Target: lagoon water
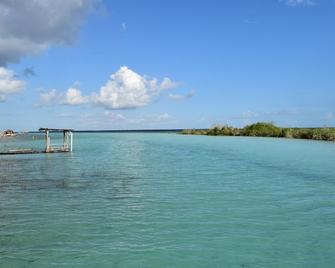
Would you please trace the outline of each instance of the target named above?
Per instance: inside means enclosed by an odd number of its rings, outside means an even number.
[[[281,267],[315,267],[322,268],[335,266],[335,143],[300,140],[261,138],[190,136],[162,133],[76,133],[74,139],[74,152],[66,154],[50,154],[11,156],[0,156],[0,267],[222,267]],[[30,145],[43,144],[41,140],[32,140],[32,135],[10,141],[11,145]],[[4,147],[6,140],[2,139],[0,145]]]

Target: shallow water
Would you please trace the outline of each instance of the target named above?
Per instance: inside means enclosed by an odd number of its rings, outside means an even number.
[[[228,137],[184,136],[175,134],[125,133],[109,133],[85,134],[74,134],[74,153],[9,156],[0,156],[0,267],[291,267],[335,267],[335,143],[284,139]],[[21,145],[37,146],[44,143],[29,136],[11,141],[13,147],[17,143]],[[4,140],[0,140],[0,145],[4,147]]]

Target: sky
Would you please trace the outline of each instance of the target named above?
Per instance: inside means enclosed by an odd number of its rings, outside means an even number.
[[[240,127],[259,121],[271,122],[284,127],[335,127],[335,0],[209,0],[203,1],[105,0],[38,0],[32,1],[10,0],[0,0],[0,129],[13,129],[17,131],[35,130],[41,127],[73,128],[78,130],[129,129],[207,128],[216,124]]]

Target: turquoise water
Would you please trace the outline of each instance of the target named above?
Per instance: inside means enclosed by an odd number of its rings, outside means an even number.
[[[74,152],[66,154],[49,154],[14,156],[0,156],[0,267],[262,267],[334,267],[335,261],[335,143],[264,138],[185,136],[175,134],[121,133],[80,134],[74,136]],[[36,146],[43,141],[20,137],[20,145]]]

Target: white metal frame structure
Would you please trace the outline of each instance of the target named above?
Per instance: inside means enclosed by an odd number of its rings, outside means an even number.
[[[40,128],[39,131],[41,132],[45,132],[45,151],[46,153],[55,152],[72,152],[73,150],[73,130],[69,129],[58,129],[44,128]],[[63,143],[59,145],[56,144],[52,144],[51,141],[50,133],[52,133],[53,132],[62,132],[63,134]]]

